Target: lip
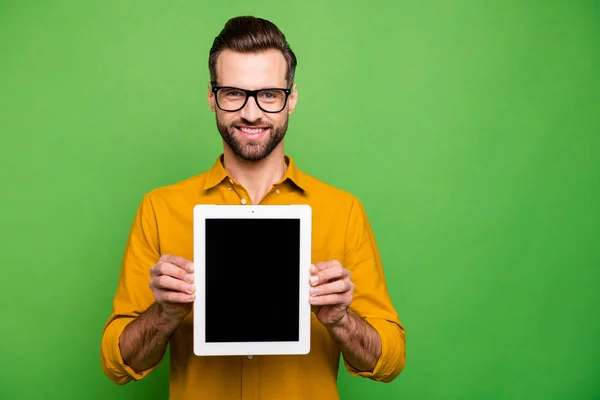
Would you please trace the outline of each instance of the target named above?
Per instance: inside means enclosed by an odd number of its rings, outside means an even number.
[[[255,140],[261,138],[269,131],[269,127],[263,127],[251,126],[253,127],[245,126],[235,126],[236,130],[243,136],[249,139]],[[241,129],[244,128],[254,130],[261,129],[261,131],[254,133],[245,132]]]

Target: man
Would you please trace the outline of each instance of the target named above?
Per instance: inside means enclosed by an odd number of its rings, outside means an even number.
[[[210,82],[208,90],[208,101],[223,140],[224,150],[209,171],[169,186],[156,189],[145,195],[139,207],[127,244],[112,312],[105,326],[101,348],[102,367],[106,375],[117,384],[142,379],[158,365],[170,343],[170,399],[339,399],[336,382],[341,353],[346,368],[350,374],[384,382],[391,382],[403,369],[405,361],[405,337],[404,330],[389,298],[381,262],[370,225],[359,200],[300,171],[289,156],[284,154],[283,141],[291,114],[298,101],[297,87],[293,83],[297,59],[279,29],[269,21],[251,17],[240,17],[229,20],[215,41],[209,55]],[[192,237],[192,208],[200,203],[225,204],[309,204],[313,211],[313,232],[311,276],[311,352],[307,355],[238,357],[197,357],[192,353],[192,307],[195,295]],[[231,232],[232,251],[236,241],[253,232]],[[268,257],[269,243],[264,243],[264,254]]]

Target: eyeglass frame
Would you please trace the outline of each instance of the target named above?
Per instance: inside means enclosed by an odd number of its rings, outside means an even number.
[[[256,104],[263,112],[275,114],[283,111],[287,105],[288,99],[292,92],[293,84],[288,88],[266,88],[255,90],[249,90],[241,88],[229,86],[212,86],[211,89],[215,96],[215,102],[218,108],[226,112],[235,112],[239,111],[245,107],[250,97],[254,98]],[[219,105],[217,93],[221,89],[234,89],[239,90],[245,93],[245,100],[242,106],[237,109],[233,110],[225,110]],[[262,91],[277,90],[285,92],[285,99],[282,108],[278,111],[268,111],[261,107],[257,97],[257,94]]]

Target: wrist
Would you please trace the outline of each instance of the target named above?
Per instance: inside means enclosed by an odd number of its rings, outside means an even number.
[[[180,323],[184,319],[170,313],[159,303],[155,303],[155,312],[154,325],[158,332],[166,336],[170,336]]]
[[[327,327],[334,341],[338,344],[343,344],[349,342],[353,336],[356,329],[356,321],[348,310],[341,319],[337,323],[329,325]]]

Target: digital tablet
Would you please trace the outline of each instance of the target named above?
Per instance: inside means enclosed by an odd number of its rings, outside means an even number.
[[[199,356],[209,356],[307,354],[310,349],[310,319],[309,282],[311,258],[312,213],[309,205],[197,205],[194,209],[193,220],[195,280],[197,294],[193,309],[193,343],[194,353]]]

